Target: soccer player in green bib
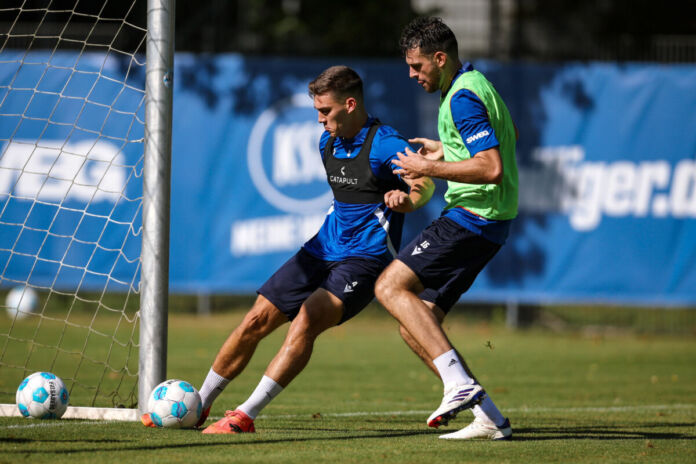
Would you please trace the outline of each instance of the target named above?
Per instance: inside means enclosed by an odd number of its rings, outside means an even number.
[[[444,397],[440,406],[426,421],[431,428],[446,424],[462,410],[471,409],[475,420],[462,430],[440,436],[444,439],[508,439],[513,435],[509,420],[502,415],[448,339],[441,324],[448,311],[471,285],[478,274],[506,241],[511,221],[517,216],[518,180],[515,152],[517,132],[505,103],[490,82],[470,64],[460,62],[454,33],[438,18],[420,17],[405,27],[399,42],[411,75],[428,93],[441,92],[438,122],[439,141],[417,138],[409,141],[423,146],[415,153],[407,147],[398,156],[394,172],[407,179],[416,179],[425,176],[447,180],[448,187],[445,197],[447,204],[441,216],[404,248],[380,276],[376,284],[376,297],[401,324],[401,335],[407,343],[441,379],[444,385]]]

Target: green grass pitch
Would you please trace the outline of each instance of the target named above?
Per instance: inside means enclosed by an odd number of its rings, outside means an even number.
[[[534,330],[511,332],[502,327],[476,323],[472,325],[455,315],[446,323],[451,338],[515,429],[513,440],[506,442],[446,442],[437,438],[439,434],[465,426],[472,417],[465,411],[450,426],[438,431],[425,426],[425,418],[441,401],[442,385],[405,346],[398,336],[396,323],[373,306],[357,318],[320,336],[308,367],[256,420],[257,434],[221,436],[203,435],[193,430],[148,429],[137,423],[65,420],[37,421],[18,418],[0,418],[0,463],[32,462],[107,463],[163,462],[244,463],[292,462],[409,463],[625,462],[629,463],[694,462],[696,451],[696,343],[693,336],[598,335],[558,334]],[[241,312],[207,317],[172,315],[169,324],[168,378],[184,378],[199,387],[220,344],[242,317]],[[282,328],[261,344],[246,371],[232,383],[214,405],[211,416],[219,416],[243,402],[261,377],[265,367],[282,342],[286,330]]]

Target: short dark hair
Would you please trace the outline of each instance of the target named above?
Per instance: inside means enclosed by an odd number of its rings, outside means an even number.
[[[310,96],[321,95],[331,92],[336,96],[345,98],[350,97],[354,97],[359,100],[362,100],[363,94],[363,85],[360,76],[352,69],[343,65],[336,65],[325,70],[309,83],[308,87]]]
[[[441,18],[435,17],[418,17],[406,26],[402,32],[399,43],[402,52],[405,56],[408,50],[416,48],[420,48],[422,53],[427,54],[433,54],[438,51],[442,51],[454,58],[458,58],[458,46],[456,38],[451,29],[443,23]]]

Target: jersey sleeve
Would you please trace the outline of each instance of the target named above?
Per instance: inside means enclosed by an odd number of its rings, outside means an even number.
[[[493,128],[490,123],[486,107],[476,94],[466,89],[461,89],[451,98],[451,113],[455,124],[465,145],[472,156],[481,151],[496,147],[500,145]]]
[[[383,180],[388,180],[396,177],[401,180],[400,176],[392,173],[396,166],[392,164],[392,160],[398,159],[397,152],[404,153],[406,146],[413,151],[417,151],[408,143],[408,141],[393,129],[387,126],[381,126],[377,133],[373,142],[373,147],[370,156],[370,162],[374,175]]]

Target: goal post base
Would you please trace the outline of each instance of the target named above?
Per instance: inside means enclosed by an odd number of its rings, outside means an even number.
[[[61,419],[79,419],[96,420],[136,422],[140,419],[138,413],[137,409],[115,408],[81,407],[75,407],[69,406]],[[0,417],[22,417],[16,405],[14,404],[0,404]]]

